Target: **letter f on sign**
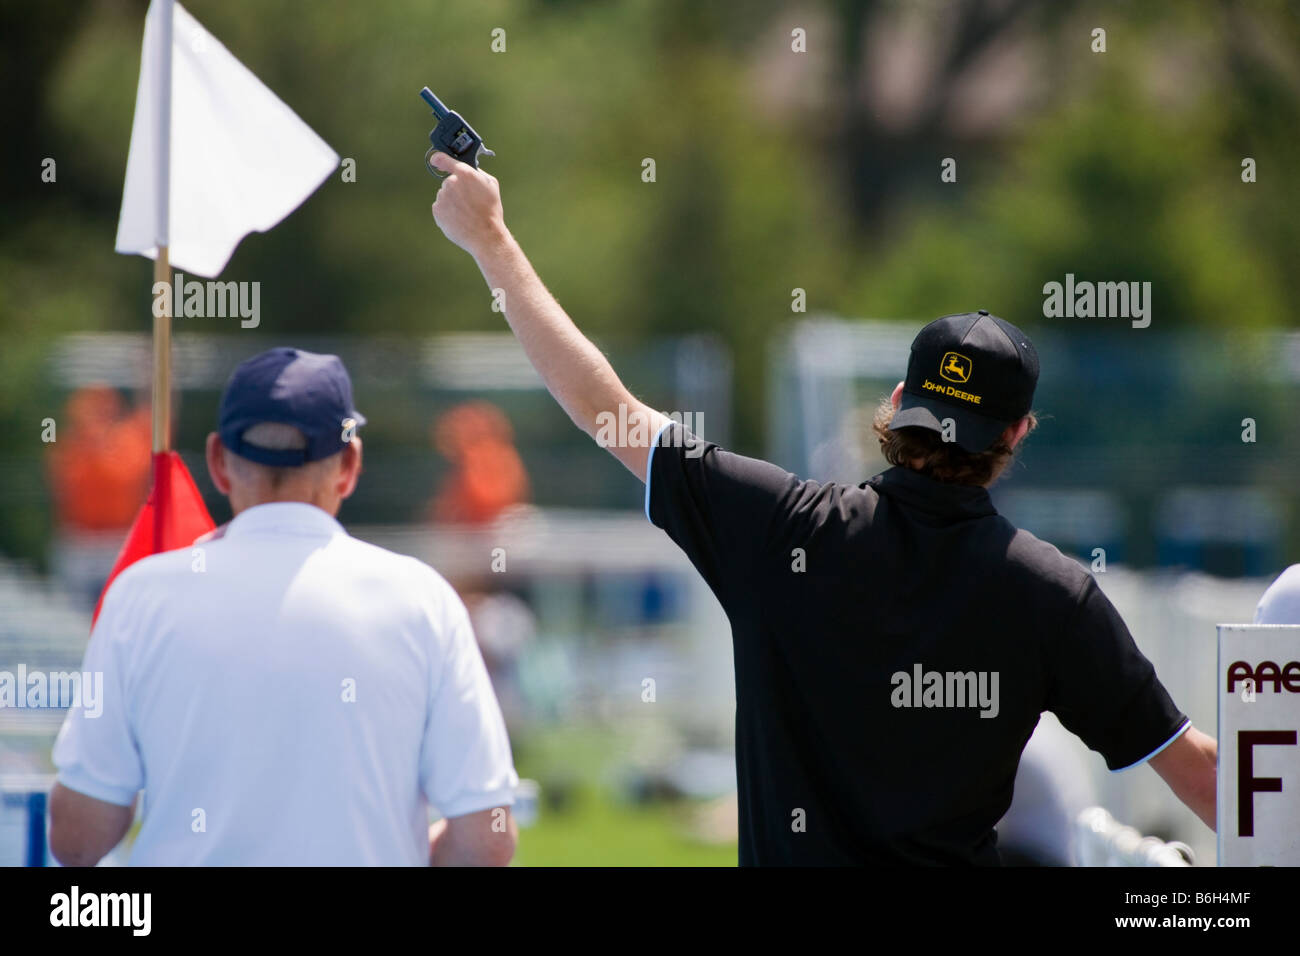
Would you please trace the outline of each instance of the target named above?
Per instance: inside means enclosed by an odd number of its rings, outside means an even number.
[[[1253,797],[1255,793],[1280,793],[1283,789],[1281,777],[1255,777],[1253,773],[1253,747],[1257,745],[1297,745],[1297,735],[1296,731],[1238,731],[1238,789],[1239,837],[1254,837]]]

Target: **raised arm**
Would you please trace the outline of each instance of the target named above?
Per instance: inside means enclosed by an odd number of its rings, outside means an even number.
[[[498,181],[493,176],[437,152],[432,162],[449,174],[442,184],[432,208],[435,221],[450,240],[473,256],[491,290],[503,290],[505,318],[550,392],[578,427],[594,438],[641,480],[645,479],[649,445],[667,418],[635,398],[625,387],[603,354],[583,335],[548,290],[505,225]],[[609,424],[626,421],[627,427],[621,431]]]

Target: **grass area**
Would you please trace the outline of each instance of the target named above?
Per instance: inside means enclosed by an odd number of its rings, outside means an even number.
[[[668,806],[635,807],[619,804],[613,796],[589,790],[563,811],[549,811],[543,807],[536,825],[522,830],[515,865],[526,866],[736,866],[737,844],[710,845],[693,840],[683,831],[683,808]]]
[[[631,802],[617,784],[617,770],[626,766],[638,743],[615,731],[586,727],[548,728],[544,733],[516,739],[516,764],[521,776],[539,780],[542,790],[537,822],[521,830],[515,866],[737,866],[737,846],[734,839],[722,844],[701,841],[691,834],[689,820],[699,805],[682,801]],[[562,792],[564,800],[554,801]]]

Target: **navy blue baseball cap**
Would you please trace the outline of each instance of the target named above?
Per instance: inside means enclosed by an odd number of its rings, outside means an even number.
[[[222,445],[240,457],[269,466],[298,466],[339,453],[366,419],[354,406],[351,382],[346,369],[337,355],[316,353],[281,346],[249,358],[236,367],[225,388],[220,403],[218,431]],[[305,449],[267,449],[243,442],[244,431],[259,423],[277,423],[295,426],[307,437]]]
[[[943,433],[943,420],[953,420],[955,443],[964,450],[977,453],[988,450],[1006,429],[1029,414],[1039,374],[1039,358],[1033,345],[1022,330],[985,310],[941,317],[925,326],[913,341],[901,402],[888,427],[892,428],[919,427]]]

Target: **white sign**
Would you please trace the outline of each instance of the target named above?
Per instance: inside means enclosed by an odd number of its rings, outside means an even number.
[[[1218,625],[1218,773],[1217,812],[1218,862],[1220,866],[1300,866],[1300,625]]]

